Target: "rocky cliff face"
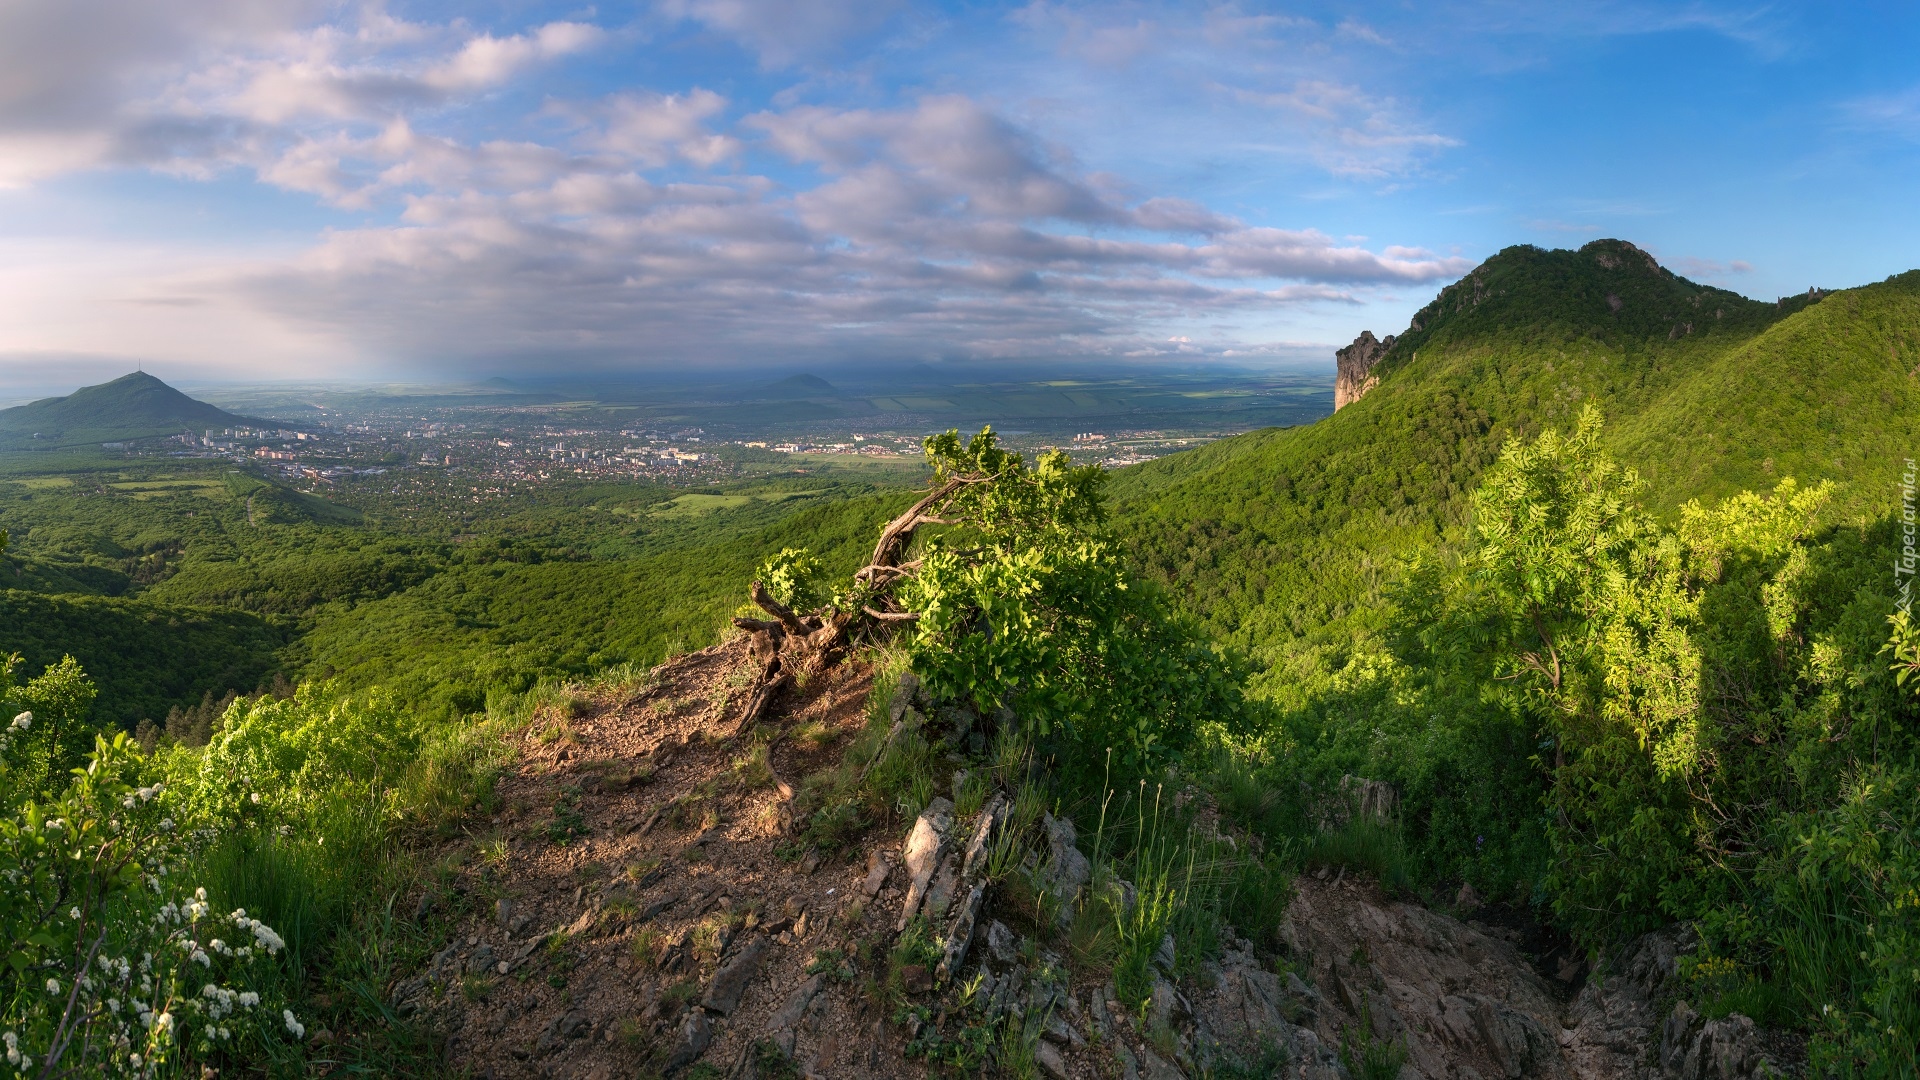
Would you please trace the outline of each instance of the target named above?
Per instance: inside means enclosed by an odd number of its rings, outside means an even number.
[[[1383,340],[1376,339],[1371,331],[1363,331],[1350,346],[1336,351],[1337,369],[1335,388],[1335,411],[1360,398],[1378,383],[1378,378],[1370,372],[1396,341],[1395,336],[1389,335]]]

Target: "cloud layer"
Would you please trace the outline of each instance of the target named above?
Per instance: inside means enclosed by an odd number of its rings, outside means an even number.
[[[1108,356],[1191,351],[1191,332],[1462,274],[1471,261],[1414,248],[1365,246],[1308,228],[1268,227],[1081,167],[1072,152],[988,100],[961,92],[912,92],[869,104],[816,104],[788,94],[748,105],[700,83],[559,96],[533,93],[541,74],[669,25],[732,36],[768,70],[807,63],[896,16],[896,6],[835,0],[669,0],[644,24],[611,27],[563,17],[504,31],[405,19],[381,9],[186,0],[161,15],[128,0],[26,0],[0,13],[0,179],[29,185],[78,170],[133,167],[204,179],[238,174],[357,217],[294,255],[221,261],[116,286],[118,310],[247,309],[364,362],[509,367],[554,359],[601,364],[742,363],[783,356],[957,358]],[[1392,106],[1346,87],[1315,82],[1257,103],[1328,127],[1331,172],[1385,176],[1410,155],[1451,145],[1386,118]],[[1126,37],[1087,31],[1083,45],[1110,60],[1127,52]]]

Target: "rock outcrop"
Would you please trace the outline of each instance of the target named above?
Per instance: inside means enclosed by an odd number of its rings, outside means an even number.
[[[1373,369],[1395,342],[1395,336],[1389,335],[1383,340],[1376,339],[1371,331],[1363,331],[1350,346],[1336,351],[1337,369],[1335,387],[1335,411],[1358,400],[1379,383],[1378,376],[1372,374]]]

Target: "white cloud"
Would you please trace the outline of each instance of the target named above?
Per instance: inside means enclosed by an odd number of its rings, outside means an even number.
[[[1088,169],[1069,150],[999,104],[957,92],[929,93],[901,106],[796,105],[748,114],[712,88],[628,89],[589,100],[508,98],[531,73],[610,39],[586,21],[551,21],[513,33],[405,20],[376,8],[339,9],[335,21],[239,18],[237,1],[183,0],[209,12],[197,31],[98,48],[89,64],[138,72],[93,99],[47,74],[31,93],[0,72],[0,149],[22,147],[22,163],[0,159],[0,183],[119,162],[196,177],[235,171],[363,216],[321,235],[304,250],[214,254],[180,264],[123,249],[112,273],[51,273],[0,305],[17,320],[4,344],[40,355],[137,352],[138,341],[159,342],[144,354],[260,355],[433,365],[486,362],[731,363],[768,356],[1006,358],[1039,355],[1125,356],[1233,339],[1234,325],[1291,310],[1362,302],[1387,290],[1464,273],[1470,260],[1250,223],[1193,200],[1161,194]],[[1401,176],[1448,144],[1392,102],[1338,82],[1295,79],[1287,90],[1235,91],[1286,131],[1314,131],[1335,173]],[[884,22],[891,6],[806,0],[678,0],[666,13],[738,37],[771,66],[804,62]],[[1152,62],[1165,24],[1136,16],[1111,26],[1089,23],[1077,49],[1109,67]],[[1207,34],[1233,22],[1243,38],[1299,32],[1295,21],[1213,13]],[[67,126],[41,124],[32,93],[78,96]],[[520,101],[512,117],[463,110],[492,99]],[[111,312],[106,333],[76,313]]]
[[[648,166],[661,166],[677,158],[707,168],[737,156],[741,148],[738,139],[712,131],[707,123],[725,111],[727,99],[712,91],[696,88],[683,94],[620,94],[611,99],[605,107],[604,133],[599,145]]]
[[[758,55],[763,66],[776,69],[834,53],[849,40],[878,30],[901,6],[898,0],[661,0],[660,11],[669,18],[696,21],[735,40]]]

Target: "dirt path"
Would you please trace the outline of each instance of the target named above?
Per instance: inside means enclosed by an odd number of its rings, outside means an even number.
[[[626,700],[587,702],[582,715],[530,727],[517,767],[498,784],[503,808],[492,834],[461,846],[474,852],[452,882],[470,912],[429,971],[395,990],[404,1008],[427,1009],[450,1035],[449,1058],[479,1076],[599,1078],[662,1069],[698,1049],[697,1060],[730,1074],[776,1011],[810,980],[805,968],[819,951],[845,945],[861,924],[858,888],[865,866],[806,858],[779,833],[786,803],[779,781],[749,757],[750,739],[725,740],[745,695],[745,641],[738,639],[664,664],[652,685]],[[833,762],[863,725],[871,674],[863,664],[848,662],[783,697],[767,733],[779,732],[765,760],[777,777],[791,781]],[[794,1028],[795,1056],[837,1076],[900,1076],[910,1072],[867,1001],[843,987],[817,996]],[[747,958],[734,972],[738,1000],[702,1000],[718,970]]]

